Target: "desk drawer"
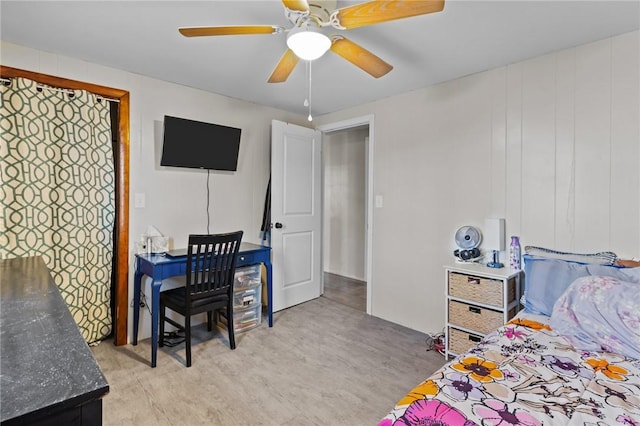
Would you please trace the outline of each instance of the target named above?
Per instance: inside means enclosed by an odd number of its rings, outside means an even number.
[[[162,270],[159,274],[163,279],[167,277],[180,276],[184,276],[186,273],[186,262],[181,262],[179,263],[176,262],[165,264],[161,266]],[[153,276],[152,272],[149,276]]]
[[[246,265],[251,265],[257,263],[261,263],[257,260],[256,259],[256,255],[253,253],[246,254],[240,253],[237,258],[236,265],[237,263],[237,267],[240,267]]]

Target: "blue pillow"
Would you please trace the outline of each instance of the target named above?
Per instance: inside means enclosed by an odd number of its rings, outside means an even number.
[[[525,311],[530,313],[551,316],[554,304],[571,284],[577,279],[588,275],[609,276],[628,282],[640,283],[640,268],[622,268],[611,266],[583,263],[558,259],[553,259],[525,254],[523,257],[524,261],[525,283]]]

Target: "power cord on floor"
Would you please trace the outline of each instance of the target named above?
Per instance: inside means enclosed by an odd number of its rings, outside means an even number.
[[[184,342],[185,340],[184,332],[181,329],[176,331],[166,332],[164,334],[164,345],[168,347],[173,347],[178,345]],[[145,293],[141,290],[140,297],[140,308],[146,308],[151,316],[151,310],[147,302]],[[134,299],[131,300],[130,307],[134,307]]]
[[[173,347],[179,345],[185,341],[184,332],[180,330],[177,331],[167,332],[164,333],[164,345],[168,347]],[[149,306],[146,300],[146,295],[141,290],[140,299],[140,307],[148,310],[151,316],[151,311]],[[131,300],[130,307],[134,307],[134,300]]]
[[[444,332],[439,332],[441,333],[429,334],[426,340],[427,351],[435,350],[439,353],[443,355],[445,354],[445,342],[444,340],[445,336]]]
[[[144,292],[142,291],[141,290],[140,297],[140,308],[146,308],[150,315],[151,315],[151,310],[146,300],[146,296]],[[134,307],[134,299],[132,299],[130,305],[130,307]]]
[[[184,342],[185,338],[182,331],[173,331],[169,332],[165,332],[164,335],[164,345],[168,347],[173,347],[178,345]]]
[[[171,348],[180,344],[184,342],[185,339],[183,330],[178,330],[176,331],[169,331],[164,333],[164,345]],[[149,311],[149,315],[151,315],[151,309],[147,302],[147,298],[143,291],[140,291],[140,308],[147,308],[147,311]],[[134,303],[132,298],[130,306],[133,308]]]

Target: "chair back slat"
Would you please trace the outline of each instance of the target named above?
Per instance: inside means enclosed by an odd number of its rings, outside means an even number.
[[[207,235],[189,235],[187,266],[186,277],[188,290],[185,294],[187,301],[214,296],[219,293],[226,293],[233,286],[236,261],[242,237],[244,231],[238,231],[230,233]]]

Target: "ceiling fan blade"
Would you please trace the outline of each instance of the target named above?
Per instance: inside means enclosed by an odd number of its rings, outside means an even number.
[[[276,34],[284,31],[284,27],[269,25],[254,25],[250,26],[246,25],[240,25],[236,26],[227,26],[205,27],[189,27],[179,28],[179,32],[186,37],[212,36],[229,35],[240,35],[263,34]]]
[[[286,81],[288,77],[298,63],[299,59],[291,49],[287,49],[281,58],[279,62],[268,80],[269,83],[278,83]]]
[[[341,36],[332,36],[332,44],[330,50],[332,51],[376,78],[383,76],[392,70],[393,66],[384,61],[359,45]]]
[[[337,21],[333,26],[340,29],[350,29],[379,23],[398,19],[438,12],[444,10],[444,0],[399,0],[395,1],[370,1],[363,3],[338,9],[336,12]]]
[[[309,6],[307,1],[305,0],[282,0],[283,5],[288,9],[290,10],[304,12],[309,11]]]

